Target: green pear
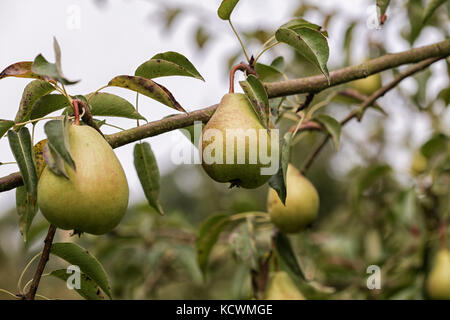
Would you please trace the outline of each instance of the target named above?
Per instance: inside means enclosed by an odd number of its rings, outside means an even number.
[[[426,282],[426,287],[428,295],[431,299],[442,300],[450,300],[450,251],[445,249],[441,249],[437,254],[435,258],[434,264],[429,275],[428,276]]]
[[[262,150],[264,154],[270,155],[272,151],[270,132],[265,129],[253,109],[248,99],[244,94],[236,93],[231,93],[224,96],[215,112],[203,129],[201,140],[201,149],[202,165],[207,174],[214,180],[218,182],[225,183],[229,182],[233,186],[237,186],[245,188],[256,188],[262,185],[268,181],[272,174],[262,174],[261,169],[270,167],[270,163],[262,163],[259,155],[260,149],[263,145],[260,139],[260,135],[264,133],[267,144]],[[279,157],[278,152],[275,158],[278,162]]]
[[[319,206],[319,197],[314,185],[299,172],[293,165],[289,164],[287,171],[287,193],[285,205],[280,200],[275,190],[269,189],[267,204],[269,213],[271,220],[279,229],[282,233],[295,233],[300,231],[313,222],[317,217]]]
[[[427,158],[419,151],[417,151],[414,155],[411,162],[411,166],[410,168],[412,175],[418,175],[422,173],[426,170],[427,166]]]
[[[381,79],[381,75],[378,73],[368,77],[356,80],[350,83],[351,87],[360,92],[366,95],[370,95],[372,94],[381,87],[382,83]]]
[[[106,233],[116,227],[124,215],[128,205],[129,191],[127,180],[123,169],[111,147],[97,131],[88,126],[70,125],[68,129],[69,135],[70,151],[76,167],[76,172],[65,163],[65,169],[69,179],[56,175],[46,166],[42,173],[38,183],[38,204],[44,217],[51,223],[62,229],[79,231],[98,235]]]
[[[305,300],[305,298],[294,283],[286,272],[282,271],[278,271],[270,275],[268,285],[265,294],[265,300]]]

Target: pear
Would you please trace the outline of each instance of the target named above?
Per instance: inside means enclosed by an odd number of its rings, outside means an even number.
[[[411,167],[410,168],[412,175],[418,175],[422,173],[426,170],[428,164],[426,163],[428,162],[426,157],[419,151],[417,151],[413,156],[411,163]]]
[[[246,96],[239,93],[229,93],[224,96],[215,112],[203,129],[200,148],[202,160],[202,165],[207,174],[214,180],[218,182],[225,183],[229,182],[233,186],[237,186],[245,188],[256,188],[269,181],[270,175],[261,174],[261,168],[270,166],[270,164],[262,164],[259,154],[260,150],[264,143],[260,141],[260,134],[264,134],[267,142],[267,144],[262,152],[268,155],[271,155],[271,144],[270,133],[264,128]],[[227,135],[227,133],[235,134],[235,137]],[[253,161],[251,156],[256,156]],[[239,154],[242,160],[239,162]],[[278,154],[276,158],[278,161]]]
[[[38,183],[38,204],[44,217],[51,223],[59,228],[68,230],[73,229],[77,231],[89,233],[97,235],[106,233],[116,227],[124,215],[128,205],[129,191],[127,180],[123,169],[111,147],[97,131],[88,126],[70,125],[68,129],[69,137],[70,151],[76,167],[76,172],[65,163],[65,169],[69,179],[56,175],[46,166],[42,173]]]
[[[278,271],[270,275],[268,284],[265,295],[265,300],[305,300],[305,298],[294,283],[286,272],[282,271]]]
[[[431,299],[442,300],[450,300],[450,251],[446,249],[441,249],[437,254],[435,258],[434,264],[429,275],[428,276],[426,282],[426,287],[428,295]]]
[[[283,205],[276,192],[272,189],[269,190],[267,204],[269,213],[271,220],[279,229],[282,233],[295,233],[300,231],[313,222],[317,217],[319,206],[319,196],[313,184],[307,179],[290,163],[287,170],[287,190],[286,205]]]
[[[382,83],[381,79],[381,75],[378,73],[368,77],[356,80],[350,83],[351,87],[360,92],[366,95],[370,95],[372,94],[381,87]]]

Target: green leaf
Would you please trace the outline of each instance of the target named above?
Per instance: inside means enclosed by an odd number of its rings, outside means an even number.
[[[114,78],[107,84],[110,86],[115,86],[125,88],[133,91],[138,92],[149,97],[166,105],[179,111],[186,112],[176,100],[170,92],[170,91],[163,86],[151,80],[142,77],[134,76],[121,75]]]
[[[41,80],[34,80],[27,85],[24,90],[18,111],[15,118],[15,122],[18,123],[23,122],[29,120],[31,115],[33,106],[38,99],[45,95],[46,95],[55,90],[53,86],[49,83],[45,81]]]
[[[56,175],[65,177],[65,178],[69,179],[69,177],[66,171],[63,158],[56,152],[54,148],[50,143],[46,143],[43,150],[43,158],[46,164],[51,171]]]
[[[29,131],[27,127],[22,127],[18,132],[11,130],[8,131],[8,138],[11,150],[18,165],[22,176],[27,193],[33,196],[35,200],[37,196],[37,184],[38,180],[36,166],[34,160],[33,152],[33,148]]]
[[[0,138],[4,136],[6,132],[14,126],[15,122],[10,120],[6,120],[0,119]]]
[[[449,106],[450,104],[450,87],[445,87],[447,88],[443,88],[439,93],[437,97],[440,99],[442,99],[444,102],[445,106]]]
[[[202,132],[205,125],[206,124],[200,123],[198,124],[200,127],[198,131],[199,131],[197,135],[195,133],[195,126],[197,122],[195,122],[194,125],[193,125],[180,129],[181,133],[188,139],[190,140],[192,144],[196,147],[198,147],[200,138],[201,136],[201,132]]]
[[[290,153],[292,137],[292,134],[289,130],[280,140],[281,149],[280,156],[280,165],[278,170],[276,174],[271,177],[269,181],[269,186],[274,189],[277,193],[282,203],[285,204],[287,194],[286,189],[286,177],[288,165],[290,157]]]
[[[190,279],[196,284],[202,284],[203,277],[196,260],[196,253],[193,247],[189,245],[176,245],[175,249],[177,253],[176,258],[178,262],[182,265],[189,275]]]
[[[90,109],[93,116],[106,116],[119,117],[133,119],[138,119],[147,120],[143,116],[138,113],[132,104],[125,99],[116,95],[107,93],[98,92],[94,94],[90,94],[86,95],[89,102]]]
[[[9,66],[3,70],[0,74],[0,79],[2,79],[8,77],[29,78],[39,79],[44,80],[48,80],[47,77],[36,74],[31,71],[32,63],[34,62],[28,61],[24,61],[26,62],[21,62],[15,63]]]
[[[263,125],[267,129],[269,126],[269,102],[267,93],[262,83],[253,75],[249,75],[245,81],[241,81],[240,84],[243,90],[249,99],[254,110]]]
[[[337,120],[330,116],[325,114],[320,114],[315,117],[315,120],[319,121],[331,136],[336,150],[340,149],[339,148],[341,131],[341,125]]]
[[[147,61],[142,64],[136,69],[135,76],[139,76],[150,79],[166,76],[175,76],[175,75],[191,77],[199,79],[204,81],[204,79],[197,70],[191,62],[183,55],[176,52],[168,51],[170,52],[161,53],[157,54]]]
[[[430,158],[434,155],[439,152],[442,152],[442,150],[446,150],[446,145],[450,142],[450,138],[443,134],[437,134],[428,140],[421,146],[420,151],[426,158]]]
[[[164,214],[163,210],[158,199],[160,186],[160,176],[158,166],[154,155],[151,149],[150,144],[143,142],[135,145],[134,150],[134,165],[135,167],[146,197],[150,205],[160,214]]]
[[[111,298],[110,286],[107,275],[100,262],[85,249],[78,245],[74,243],[52,243],[51,254],[52,254],[61,258],[71,264],[78,266],[83,273],[93,281]]]
[[[308,28],[313,30],[318,31],[324,35],[326,38],[328,35],[326,31],[322,31],[322,27],[319,25],[310,22],[302,18],[296,18],[282,25],[279,29],[284,28],[295,30],[303,28]]]
[[[357,194],[358,200],[361,195],[362,195],[364,191],[374,184],[377,180],[386,175],[393,171],[392,170],[390,166],[385,164],[380,164],[369,168],[365,171],[363,173],[359,179],[357,186]]]
[[[196,242],[197,260],[201,270],[205,275],[207,267],[210,253],[214,245],[217,241],[221,232],[226,228],[231,221],[229,215],[220,214],[211,216],[200,226]]]
[[[438,7],[445,3],[447,1],[445,0],[429,0],[424,11],[422,21],[423,24],[427,22],[427,20],[431,17]]]
[[[48,94],[39,98],[33,105],[30,117],[31,120],[39,118],[44,117],[53,112],[64,108],[71,107],[71,106],[68,100],[64,95],[58,94]]]
[[[239,224],[235,231],[230,235],[229,239],[229,243],[231,247],[236,255],[242,262],[248,266],[253,269],[257,269],[258,255],[254,238],[254,236],[251,232],[248,223],[243,223]]]
[[[95,282],[91,279],[85,274],[81,272],[80,277],[80,289],[74,288],[77,293],[82,297],[87,300],[103,300],[104,298],[100,289]],[[67,273],[67,269],[60,269],[51,272],[50,275],[64,281],[66,284],[68,279],[71,275],[71,273]]]
[[[286,43],[294,48],[309,61],[320,69],[330,83],[328,68],[327,67],[327,63],[329,56],[329,49],[327,39],[321,32],[308,28],[301,28],[293,30],[291,29],[281,27],[283,28],[278,29],[275,35],[278,41]]]
[[[286,267],[290,270],[290,272],[304,280],[306,280],[305,276],[298,262],[289,240],[287,236],[280,232],[278,232],[275,239],[275,246],[281,261],[283,262]]]
[[[29,194],[24,186],[19,186],[21,187],[16,188],[16,209],[20,219],[19,226],[20,224],[20,231],[26,243],[28,240],[28,235],[30,227],[35,216],[38,210],[37,199],[31,194]]]
[[[68,124],[67,118],[64,120],[51,120],[47,122],[44,126],[44,130],[47,136],[48,140],[47,144],[50,144],[54,151],[74,170],[76,170],[76,166],[71,154],[70,149],[69,139]]]
[[[223,20],[229,20],[232,12],[239,0],[223,0],[218,10],[218,16]]]
[[[281,73],[283,73],[285,69],[285,62],[284,57],[280,56],[278,57],[277,57],[271,62],[270,66],[276,69]]]
[[[391,0],[376,0],[376,4],[379,9],[378,14],[378,19],[380,22],[381,25],[382,23],[382,18],[385,14],[389,5],[390,1]]]
[[[59,73],[57,65],[55,63],[51,63],[46,60],[40,53],[35,59],[32,65],[31,71],[35,73],[42,76],[58,81],[63,84],[66,85],[70,85],[79,82],[79,80],[74,81],[70,81],[66,79],[63,75]]]
[[[255,70],[258,74],[260,80],[263,81],[273,81],[275,80],[283,74],[276,68],[270,65],[268,65],[260,63],[256,63],[255,68]]]

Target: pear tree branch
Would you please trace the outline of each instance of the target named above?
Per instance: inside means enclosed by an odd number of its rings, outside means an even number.
[[[405,64],[416,63],[432,58],[440,59],[445,58],[450,55],[450,38],[443,41],[429,45],[393,54],[389,54],[370,60],[358,65],[342,68],[334,71],[330,73],[330,86],[325,76],[320,75],[264,84],[269,97],[272,98],[303,93],[317,93],[330,87],[356,80],[390,69],[398,67]],[[110,135],[106,135],[105,137],[112,147],[116,148],[137,141],[191,125],[196,121],[207,122],[216,109],[218,104],[185,114],[177,115],[160,120],[147,123],[147,124]],[[19,171],[7,176],[0,178],[0,193],[23,185],[23,181]]]
[[[376,102],[377,99],[385,95],[389,91],[395,88],[401,81],[410,76],[424,69],[433,63],[441,59],[441,56],[436,58],[431,58],[423,61],[411,67],[404,72],[399,74],[396,78],[386,85],[382,87],[376,91],[362,102],[360,106],[351,112],[340,122],[342,126],[346,124],[350,121],[355,118],[359,121],[361,120],[365,111]],[[322,140],[320,144],[316,148],[303,165],[301,171],[303,174],[306,172],[320,152],[324,148],[330,137],[328,133]]]

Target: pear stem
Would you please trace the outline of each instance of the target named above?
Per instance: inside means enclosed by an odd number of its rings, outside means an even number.
[[[254,69],[253,67],[246,63],[242,62],[233,67],[230,72],[230,80],[229,93],[234,93],[234,80],[235,74],[237,70],[244,71],[248,74],[252,74],[258,77],[258,75]]]
[[[80,125],[80,119],[79,108],[78,104],[79,100],[78,99],[74,99],[76,100],[73,100],[73,107],[75,116],[74,123],[76,125]]]

